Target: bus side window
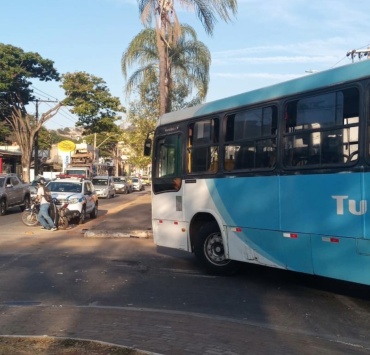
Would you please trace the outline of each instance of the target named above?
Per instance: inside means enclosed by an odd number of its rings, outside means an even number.
[[[210,158],[211,160],[209,149],[208,147],[198,147],[196,148],[192,148],[192,156],[191,154],[192,160],[191,162],[192,170],[191,172],[203,172],[208,170],[210,166]]]
[[[277,119],[277,107],[274,105],[269,106],[237,111],[237,112],[230,114],[226,117],[226,123],[225,140],[228,145],[225,146],[224,161],[224,167],[225,171],[241,170],[246,169],[270,169],[275,167],[276,159],[275,151],[276,147]]]
[[[359,93],[357,88],[349,88],[333,92],[329,92],[318,95],[304,97],[286,104],[286,130],[284,138],[284,165],[288,167],[297,166],[346,164],[356,160],[355,155],[358,150],[359,112]]]
[[[237,153],[235,161],[235,170],[244,169],[251,169],[255,167],[255,157],[256,155],[254,151],[248,146],[241,146]]]
[[[187,168],[188,173],[216,173],[218,170],[218,146],[219,126],[218,119],[207,119],[195,123],[191,123],[188,127]]]

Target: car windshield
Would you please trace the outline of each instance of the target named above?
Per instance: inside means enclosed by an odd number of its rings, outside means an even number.
[[[114,182],[124,182],[124,180],[118,177],[114,177],[116,178],[113,178]]]
[[[54,182],[50,182],[47,186],[51,192],[66,192],[81,193],[82,189],[82,184],[78,183],[59,182],[53,181]]]
[[[140,181],[139,180],[138,178],[134,178],[133,177],[132,182],[136,183]]]
[[[1,177],[0,180],[0,186],[3,186],[5,178]]]
[[[92,181],[93,184],[96,185],[107,185],[108,180],[106,179],[98,179],[94,178]]]

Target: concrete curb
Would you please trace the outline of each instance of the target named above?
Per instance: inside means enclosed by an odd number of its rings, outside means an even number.
[[[103,346],[116,348],[116,350],[125,349],[123,350],[134,351],[138,354],[147,355],[160,355],[162,354],[141,350],[134,347],[121,345],[109,342],[102,341],[89,339],[70,337],[62,337],[43,335],[39,336],[19,335],[0,335],[0,338],[11,339],[16,339],[18,338],[30,340],[46,340],[44,339],[52,340],[56,342],[61,342],[65,340],[77,341],[87,343],[94,343],[99,344]]]
[[[123,231],[101,230],[89,230],[84,233],[84,237],[87,238],[144,238],[146,239],[153,238],[153,235],[152,230],[131,230]]]

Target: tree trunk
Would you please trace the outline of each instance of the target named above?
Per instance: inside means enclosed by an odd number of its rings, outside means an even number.
[[[23,178],[24,182],[29,183],[30,181],[30,172],[31,156],[30,154],[26,155],[23,151],[22,153],[22,158],[21,162],[22,168],[22,180]]]
[[[167,112],[166,111],[166,106],[168,94],[167,92],[166,77],[167,68],[166,67],[167,62],[166,57],[166,45],[161,37],[158,40],[159,63],[159,83],[160,101],[159,114],[162,115]]]

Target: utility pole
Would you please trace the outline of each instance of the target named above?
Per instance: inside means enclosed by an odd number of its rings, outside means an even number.
[[[39,172],[39,164],[38,155],[39,151],[38,138],[38,130],[35,134],[34,139],[34,177],[36,178]],[[57,101],[36,99],[35,101],[36,105],[36,112],[35,114],[36,124],[38,123],[39,113],[39,102],[48,102],[55,103],[59,101]]]
[[[367,59],[370,59],[370,48],[369,48],[365,50],[354,50],[347,52],[346,56],[348,57],[350,56],[352,60],[352,64],[354,61],[354,59],[356,56],[357,55],[360,61],[363,56],[367,56]]]

